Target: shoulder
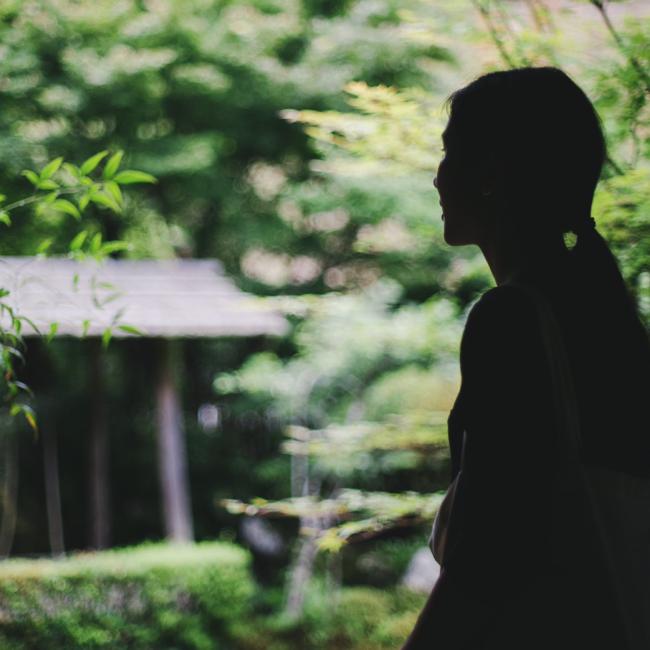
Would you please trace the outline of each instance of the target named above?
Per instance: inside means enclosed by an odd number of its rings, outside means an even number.
[[[470,334],[479,333],[483,328],[491,329],[496,328],[500,330],[520,331],[521,327],[529,328],[534,326],[536,322],[535,307],[531,300],[530,296],[518,287],[509,285],[501,285],[493,288],[484,293],[471,309],[467,318],[466,329]]]
[[[500,366],[504,371],[507,366],[525,363],[529,364],[543,355],[543,343],[538,314],[530,296],[521,289],[514,286],[498,286],[484,293],[471,309],[466,322],[461,341],[461,367],[476,364],[498,371]]]

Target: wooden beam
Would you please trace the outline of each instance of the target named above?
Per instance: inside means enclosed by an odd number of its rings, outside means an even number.
[[[175,341],[163,340],[159,343],[158,375],[156,390],[157,431],[159,476],[162,500],[165,534],[170,541],[181,543],[193,541],[193,527],[187,466],[184,429],[182,419],[182,412],[175,377],[175,372],[179,365],[178,360],[179,343]]]

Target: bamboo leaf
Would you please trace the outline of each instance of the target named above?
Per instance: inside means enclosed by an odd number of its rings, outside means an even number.
[[[112,329],[113,328],[109,327],[103,331],[102,336],[102,346],[103,348],[107,348],[111,340],[112,336]]]
[[[108,151],[102,151],[87,159],[80,167],[80,173],[83,175],[87,175],[91,173],[98,165],[108,154]]]
[[[115,181],[110,180],[105,183],[105,187],[108,193],[113,197],[117,204],[121,206],[123,202],[123,196],[121,190],[119,186]]]
[[[113,155],[107,162],[103,172],[103,177],[105,180],[109,180],[113,178],[116,173],[123,158],[124,152],[120,150]]]
[[[99,252],[101,247],[102,239],[102,235],[98,231],[92,238],[90,245],[90,249],[91,253],[95,254]]]
[[[50,178],[60,167],[63,161],[63,157],[58,157],[50,162],[41,170],[40,175],[40,180],[42,181]]]
[[[58,322],[54,322],[50,324],[50,326],[48,334],[46,338],[47,342],[50,343],[56,335],[56,334],[58,330]]]
[[[38,186],[40,180],[37,174],[31,170],[24,170],[20,173],[24,176],[36,187]]]
[[[52,207],[58,211],[68,214],[72,216],[78,220],[81,218],[81,214],[78,208],[73,203],[68,200],[64,199],[59,199],[52,202]]]
[[[150,174],[136,170],[126,170],[117,174],[113,179],[116,183],[121,184],[151,183],[156,183],[157,179]]]
[[[51,246],[53,242],[52,238],[47,238],[40,243],[37,248],[36,251],[37,254],[42,254],[46,253]]]
[[[75,251],[80,250],[88,235],[88,231],[81,231],[74,237],[70,243],[69,248],[71,251]]]
[[[130,249],[130,245],[128,242],[120,241],[113,241],[104,243],[101,249],[101,254],[108,255],[114,252],[122,251]]]
[[[48,179],[40,181],[40,179],[36,185],[37,189],[46,190],[55,190],[59,188],[59,185],[54,180]]]
[[[120,206],[116,203],[115,199],[107,194],[98,192],[93,192],[90,196],[90,200],[97,205],[108,208],[117,213],[121,212]]]
[[[143,336],[144,334],[143,332],[134,326],[132,326],[127,324],[123,324],[118,326],[118,329],[126,333],[138,336]]]

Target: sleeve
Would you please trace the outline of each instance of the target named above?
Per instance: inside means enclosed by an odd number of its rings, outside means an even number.
[[[449,522],[445,565],[404,650],[423,650],[433,643],[441,650],[474,648],[483,636],[505,600],[513,598],[547,568],[550,550],[545,527],[550,519],[549,479],[554,445],[555,420],[550,373],[548,369],[538,319],[529,298],[514,287],[498,287],[486,293],[470,312],[461,341],[461,373],[464,396],[463,417],[467,435],[455,499]]]
[[[456,498],[449,522],[448,540],[449,548],[446,563],[448,578],[474,599],[489,601],[498,596],[510,596],[545,569],[550,553],[546,527],[550,518],[549,473],[552,466],[556,427],[552,385],[537,314],[528,296],[513,287],[497,287],[484,295],[469,314],[461,345],[461,373],[465,399],[465,430],[467,434]]]

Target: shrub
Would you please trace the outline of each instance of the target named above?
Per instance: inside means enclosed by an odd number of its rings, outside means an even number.
[[[279,616],[256,619],[253,625],[237,625],[237,649],[246,650],[374,650],[394,649],[403,643],[414,626],[425,599],[425,595],[411,592],[403,588],[379,589],[364,587],[344,587],[339,591],[331,593],[316,581],[310,590],[305,606],[305,614],[301,620],[289,621]]]
[[[95,553],[83,553],[59,560],[9,560],[0,564],[0,647],[15,650],[39,649],[62,650],[104,648],[213,650],[230,647],[230,630],[233,623],[247,614],[253,589],[248,552],[232,544],[217,542],[181,546],[155,544]]]

